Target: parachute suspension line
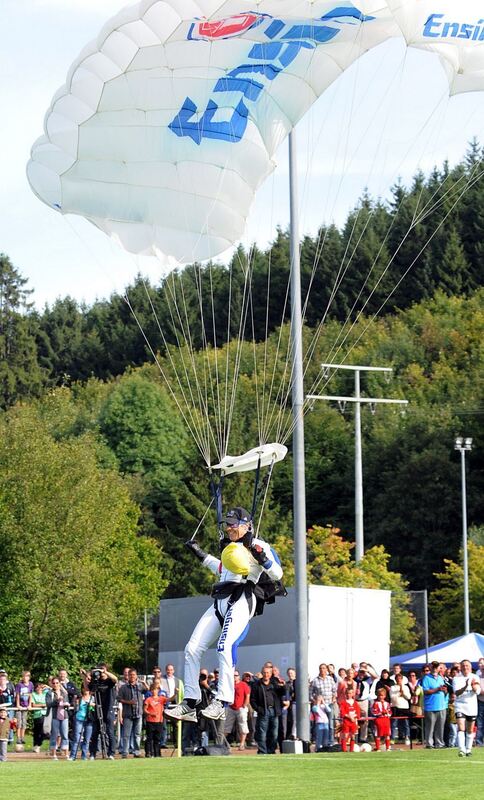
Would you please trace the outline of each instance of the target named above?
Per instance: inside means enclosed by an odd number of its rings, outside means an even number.
[[[187,413],[190,417],[193,426],[198,428],[200,442],[204,442],[203,447],[204,460],[209,464],[210,452],[209,432],[204,433],[202,425],[197,420],[193,411],[197,406],[193,391],[188,368],[185,360],[183,343],[188,351],[188,356],[192,363],[192,371],[195,377],[196,387],[198,387],[197,373],[195,367],[191,340],[185,335],[176,297],[176,292],[173,285],[176,273],[172,273],[163,283],[164,294],[166,299],[173,330],[177,344],[178,352],[182,365],[182,370],[186,383],[186,389],[182,381],[161,324],[146,283],[143,278],[143,285],[150,304],[152,313],[171,365],[186,407]],[[169,298],[170,293],[172,298],[180,325],[183,341],[181,341],[176,321],[173,312],[173,308]],[[203,409],[200,401],[199,404],[200,411],[203,419]]]
[[[190,539],[190,542],[194,540],[204,521],[209,511],[212,507],[215,501],[215,497],[213,496],[203,515]]]
[[[260,381],[258,372],[257,349],[255,331],[254,309],[252,287],[252,282],[250,282],[249,289],[249,300],[250,316],[252,336],[251,337],[251,343],[254,368],[255,394],[258,437],[258,445],[262,444],[261,435],[262,428],[261,403],[259,397],[259,385]],[[251,261],[253,264],[253,259],[251,256]]]
[[[252,267],[250,259],[244,277],[244,289],[243,293],[241,314],[239,322],[239,326],[234,365],[234,375],[231,387],[229,409],[227,424],[227,443],[229,439],[233,415],[235,406],[242,354],[243,340],[244,331],[246,326],[249,303],[249,288],[251,284],[252,276]],[[236,257],[240,260],[240,253]]]
[[[276,431],[275,439],[278,441],[278,431],[280,417],[284,413],[279,404],[279,397],[284,394],[283,386],[285,381],[289,360],[289,353],[286,346],[286,356],[284,369],[274,401],[273,400],[279,357],[282,347],[284,328],[284,321],[289,299],[290,280],[287,280],[285,294],[277,338],[276,346],[266,404],[267,411],[263,411],[265,420],[263,431],[263,441],[270,441],[272,437],[270,433],[274,423],[275,417]],[[268,345],[269,308],[272,268],[272,247],[269,254],[267,285],[266,310],[266,338],[264,348],[264,353],[265,365],[267,361]],[[264,376],[266,375],[266,366],[264,366]],[[266,384],[265,376],[264,383]]]
[[[176,367],[176,363],[171,354],[170,347],[166,345],[177,382],[182,391],[182,395],[192,418],[196,420],[195,410],[198,408],[200,415],[200,420],[196,423],[200,439],[204,444],[203,456],[206,463],[210,464],[210,439],[211,433],[210,426],[203,423],[207,415],[207,411],[198,378],[187,311],[185,306],[185,326],[182,318],[178,304],[176,287],[177,273],[172,273],[164,282],[163,287],[171,322],[180,356],[187,385],[187,389],[191,403],[187,399],[181,378]],[[185,360],[184,349],[188,351],[188,360],[191,365],[191,373],[195,381],[196,396],[199,396],[197,404],[193,391],[189,368]],[[183,281],[183,273],[179,277],[180,291],[184,302]],[[158,326],[163,340],[166,339],[160,322]]]
[[[413,267],[432,240],[437,234],[448,218],[469,187],[479,180],[484,175],[484,171],[480,171],[478,175],[470,179],[467,184],[458,197],[453,203],[434,231],[422,247],[409,266],[389,293],[378,309],[372,316],[363,330],[348,350],[343,360],[347,358],[372,325],[392,295]],[[310,393],[318,389],[322,382],[323,376],[321,376],[314,384]],[[349,330],[344,340],[340,345],[334,356],[336,358],[350,332]],[[477,163],[472,171],[477,170],[478,166]],[[357,323],[358,319],[353,323],[352,328]],[[327,378],[324,387],[330,381]]]
[[[253,497],[250,515],[252,520],[253,520],[256,512],[257,506],[258,492],[260,476],[261,462],[261,458],[259,455],[256,471],[254,483]]]
[[[213,287],[212,262],[210,259],[208,266],[210,292],[211,310],[213,337],[213,350],[215,373],[215,392],[213,393],[214,407],[214,411],[219,447],[219,453],[221,457],[225,454],[224,427],[221,411],[220,386],[219,378],[217,334],[215,308]],[[211,379],[210,384],[213,388],[213,382]]]
[[[343,266],[359,219],[361,210],[358,211],[351,234],[341,261],[332,292],[322,319],[318,324],[316,332],[313,336],[305,358],[304,376],[306,374],[311,362],[311,357],[315,349],[325,320],[333,301],[351,263],[353,256],[356,251],[357,245],[354,246],[351,256]],[[317,267],[328,233],[327,229],[325,229],[322,244],[320,229],[318,241],[311,271],[310,279],[302,314],[304,319],[306,315],[311,289],[315,276]],[[287,393],[282,405],[283,410],[287,407],[293,377],[291,371],[291,378],[287,389]],[[356,75],[351,98],[351,114],[355,103],[356,95]],[[349,132],[345,138],[344,155],[345,164],[348,158],[348,146]],[[286,441],[290,433],[281,434],[278,430],[277,441]],[[337,195],[341,189],[345,170],[342,170]],[[386,90],[385,94],[389,94],[393,82],[398,73],[396,72],[390,84]],[[374,157],[371,167],[372,171],[377,161]],[[281,423],[285,417],[281,412]],[[314,149],[310,160],[314,158]],[[293,427],[291,423],[290,428],[292,433]],[[387,122],[390,115],[387,114]],[[322,126],[319,134],[321,135]],[[349,131],[349,125],[346,130]]]
[[[256,537],[257,537],[260,527],[267,499],[269,488],[275,462],[277,461],[273,458],[265,475],[256,498],[255,505],[256,508],[262,497],[262,502],[255,533]],[[253,517],[255,514],[255,509],[254,511]]]
[[[209,455],[190,405],[186,398],[183,386],[181,382],[166,339],[160,324],[157,322],[167,355],[178,382],[182,394],[185,408],[182,404],[173,389],[171,380],[153,347],[133,306],[126,289],[122,296],[134,319],[150,353],[161,375],[170,395],[187,427],[203,459],[208,463],[207,455]],[[104,264],[88,243],[79,233],[66,215],[61,215],[64,221],[96,263],[101,271],[109,277],[110,281],[114,282],[113,277],[105,268]],[[133,256],[133,263],[137,264]]]
[[[453,203],[434,231],[415,257],[409,266],[389,293],[378,309],[373,315],[364,329],[356,339],[349,352],[356,346],[363,336],[373,323],[381,311],[395,291],[413,267],[434,237],[435,237],[464,195],[468,188],[467,186]],[[484,171],[481,171],[479,175],[474,182],[476,182],[484,175]]]
[[[191,424],[170,384],[170,382],[159,360],[157,355],[153,349],[135,312],[126,292],[124,298],[131,312],[151,354],[169,390],[169,392],[177,407],[187,427],[190,431],[198,448],[204,457],[203,443],[199,441],[198,432]]]
[[[183,339],[181,344],[178,335],[178,328],[174,320],[172,323],[176,331],[178,348],[182,356],[184,366],[183,345],[187,348],[189,360],[191,364],[191,372],[194,380],[201,420],[200,424],[205,430],[204,438],[207,450],[205,459],[208,466],[211,462],[210,453],[212,443],[216,446],[212,429],[210,425],[207,404],[199,378],[192,335],[184,284],[184,276],[187,274],[183,271],[178,275],[174,272],[168,281],[168,287],[180,326]],[[186,368],[186,378],[190,391],[190,395],[195,408],[198,408],[193,395],[190,377]],[[180,291],[183,313],[183,319],[179,307],[176,289],[176,283],[177,277]],[[170,313],[172,317],[172,308],[169,304]]]
[[[212,503],[215,502],[216,518],[219,532],[221,535],[223,520],[223,487],[225,478],[223,474],[222,474],[217,484],[213,474],[214,473],[210,472],[210,481],[209,486],[212,497]]]
[[[233,262],[231,259],[229,266],[229,293],[227,315],[226,346],[225,361],[225,376],[224,399],[224,408],[223,419],[224,423],[223,434],[223,438],[225,445],[223,455],[227,454],[226,453],[228,437],[227,432],[227,416],[230,373],[230,365],[231,337],[232,307],[233,272]]]
[[[304,374],[306,374],[309,365],[331,306],[344,279],[358,245],[359,241],[354,248],[351,256],[343,270],[343,265],[347,250],[343,256],[325,311],[317,326],[307,351],[305,360],[306,364]],[[405,47],[404,56],[400,65],[394,74],[385,92],[384,97],[388,96],[397,78],[403,81],[403,69],[407,56],[408,49]],[[442,102],[443,98],[448,96],[446,91],[441,96],[436,103],[421,129],[419,136],[429,126]],[[315,272],[315,266],[322,254],[327,236],[327,230],[325,230],[324,236],[321,248],[317,250],[313,265],[310,284],[311,286]],[[377,261],[378,255],[361,287],[356,303],[358,301],[367,284],[371,272]],[[350,235],[347,248],[348,249],[361,213],[361,208],[358,210],[352,233]],[[410,145],[395,172],[396,175],[411,150]],[[375,212],[374,207],[370,213],[360,239],[370,222]],[[400,206],[396,214],[393,219],[384,242],[388,236],[391,228],[395,222],[400,209]],[[351,317],[354,306],[348,314],[345,322],[343,328]],[[371,122],[368,123],[365,133],[366,134],[362,137],[363,141],[371,126]],[[371,163],[370,175],[376,162],[375,157]],[[385,127],[388,123],[390,112],[389,110],[386,118]],[[309,290],[305,306],[305,310],[309,297]],[[343,173],[338,191],[339,192],[343,178]],[[380,136],[380,142],[383,137],[383,130]],[[429,131],[429,139],[432,134],[432,130]]]
[[[417,205],[407,231],[402,241],[390,258],[386,267],[380,276],[377,282],[345,337],[343,341],[338,348],[334,357],[335,358],[342,348],[351,331],[354,327],[393,262],[395,257],[410,233],[418,223],[430,215],[430,212],[443,205],[448,195],[455,191],[455,187],[466,178],[463,176],[442,195],[438,201],[429,207],[432,200],[438,193],[447,180],[451,179],[450,174],[433,194],[418,214],[418,200]],[[441,222],[438,227],[424,245],[418,255],[385,299],[378,310],[373,316],[371,320],[357,340],[359,341],[383,308],[420,256],[443,223]],[[331,349],[329,356],[324,359],[328,362],[331,358],[337,343],[355,307],[356,303],[354,303],[352,308],[348,315],[346,320]],[[382,246],[381,246],[372,266],[374,266],[399,212],[400,212],[403,201],[398,207],[397,212],[388,229]],[[474,178],[472,176],[467,179],[466,188],[460,193],[458,198],[451,208],[453,208],[470,186],[472,186],[480,177]],[[309,393],[314,393],[324,377],[320,375],[315,381]],[[425,129],[434,115],[443,98],[440,99],[423,127]],[[357,300],[361,297],[362,292],[367,282],[372,269],[370,269],[362,288],[359,293]],[[292,432],[292,426],[280,439],[283,443]],[[311,344],[311,353],[315,350],[315,335]],[[317,333],[321,330],[324,317],[318,326]],[[356,346],[355,342],[344,358],[347,358],[352,349]],[[425,187],[422,186],[419,197],[421,198]],[[333,290],[331,301],[337,292]],[[339,280],[338,286],[337,289],[342,284]],[[324,316],[326,316],[329,306],[329,304]]]
[[[470,186],[473,179],[468,179],[466,185],[458,195],[456,200],[451,205],[450,211],[448,211],[424,244],[409,266],[389,293],[372,319],[375,319],[379,312],[386,304],[395,291],[426,249],[440,229],[443,223],[462,198]],[[355,327],[377,288],[411,231],[418,223],[415,219],[415,214],[411,226],[397,248],[369,295],[356,317],[346,335],[336,351],[335,358],[353,329]],[[361,334],[357,340],[361,340]],[[478,169],[476,164],[474,169]],[[331,351],[330,357],[333,355]]]
[[[211,401],[211,406],[214,411],[214,421],[216,441],[216,451],[220,455],[220,431],[217,422],[217,409],[213,384],[210,360],[210,356],[203,304],[203,286],[202,267],[200,263],[196,263],[194,267],[195,285],[197,292],[198,305],[201,324],[202,351],[203,387],[203,392],[205,408],[209,409],[209,397]],[[210,413],[207,413],[207,428],[210,428]]]
[[[401,209],[402,203],[400,203],[396,213],[393,217],[382,243],[357,297],[350,310],[340,332],[337,336],[334,345],[336,345],[344,329],[351,317],[360,298],[367,284],[372,271],[376,264],[392,228],[396,221]],[[340,277],[338,275],[324,314],[315,332],[306,357],[306,365],[305,374],[309,366],[311,357],[314,351],[331,304],[342,282],[344,275]],[[436,113],[443,99],[444,95],[437,102],[422,128],[421,131],[425,130]],[[396,252],[391,258],[387,267],[379,279],[378,284],[380,283],[388,268],[395,258]],[[363,231],[365,231],[376,209],[372,209]],[[415,220],[413,219],[410,224],[405,239],[413,227]],[[362,236],[354,248],[350,260],[351,261]],[[346,272],[350,262],[349,261],[344,271]],[[424,186],[419,194],[422,195]],[[324,359],[328,361],[330,356]],[[357,213],[359,217],[360,209]],[[432,133],[430,130],[429,138]],[[310,392],[313,393],[314,387]]]

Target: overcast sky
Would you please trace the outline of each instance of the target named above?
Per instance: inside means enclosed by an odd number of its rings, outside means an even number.
[[[64,83],[67,70],[84,45],[94,38],[104,23],[125,4],[120,0],[0,0],[0,20],[3,36],[0,70],[0,94],[3,112],[0,130],[1,173],[0,192],[0,251],[7,253],[34,290],[35,303],[40,307],[68,294],[87,303],[121,289],[140,269],[156,281],[162,270],[156,259],[137,259],[127,254],[80,217],[62,217],[39,201],[31,192],[24,173],[32,144],[41,133],[44,114],[55,91]],[[298,130],[301,223],[301,234],[314,233],[321,222],[335,220],[339,225],[366,185],[374,195],[386,197],[392,184],[399,175],[407,182],[418,166],[427,169],[447,158],[453,163],[461,158],[472,135],[484,142],[484,104],[479,93],[447,99],[444,74],[434,57],[415,51],[407,51],[396,39],[364,57],[318,101]],[[279,168],[257,195],[244,243],[256,240],[263,246],[273,238],[277,224],[288,225],[286,147],[278,154]]]

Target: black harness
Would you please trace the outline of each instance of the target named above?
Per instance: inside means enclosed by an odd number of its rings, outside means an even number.
[[[224,616],[220,612],[218,606],[218,600],[228,599],[228,605],[232,606],[244,595],[249,603],[251,597],[256,597],[256,605],[254,616],[259,616],[263,614],[265,604],[273,604],[277,596],[287,596],[287,591],[282,581],[275,581],[269,578],[264,571],[260,577],[258,583],[255,584],[251,581],[242,582],[226,581],[216,582],[212,588],[211,595],[214,599],[214,610],[221,627],[223,627]]]

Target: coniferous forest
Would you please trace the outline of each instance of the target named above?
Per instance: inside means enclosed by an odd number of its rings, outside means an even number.
[[[182,285],[184,316],[194,350],[223,348],[240,332],[263,353],[287,333],[289,236],[280,229],[270,248],[236,252],[231,265],[191,265],[154,285],[137,276],[124,296],[116,294],[87,307],[66,296],[39,311],[19,265],[3,254],[0,259],[0,541],[4,558],[0,598],[7,622],[0,628],[0,652],[20,665],[49,667],[61,653],[66,663],[101,657],[109,647],[113,660],[135,656],[138,645],[135,633],[144,608],[154,609],[159,598],[207,591],[208,581],[202,570],[194,567],[182,543],[191,536],[209,501],[207,471],[153,360],[147,339],[163,364],[180,345],[180,326],[172,308]],[[394,185],[389,202],[363,195],[340,229],[331,224],[301,242],[301,260],[306,340],[325,321],[310,357],[314,365],[324,361],[350,328],[351,357],[348,363],[394,367],[391,384],[375,373],[362,379],[366,395],[406,398],[410,403],[404,416],[389,408],[362,411],[365,538],[367,553],[358,568],[354,563],[354,438],[352,409],[317,402],[305,420],[309,578],[316,582],[390,588],[398,608],[391,637],[394,653],[415,646],[415,623],[406,605],[405,589],[429,589],[432,639],[462,634],[461,497],[459,454],[454,452],[455,435],[473,436],[473,451],[467,455],[471,629],[483,631],[484,617],[481,600],[484,569],[484,189],[481,148],[473,142],[461,164],[415,175],[411,186]],[[260,530],[280,549],[290,582],[292,558],[292,464],[290,455],[275,469]],[[245,404],[234,412],[232,436],[236,448],[248,449],[258,442],[247,441],[257,404],[257,376],[242,366]],[[253,479],[245,474],[228,485],[226,499],[249,505]],[[350,375],[335,374],[326,390],[333,394],[351,394]],[[216,521],[210,518],[199,536],[216,545]],[[78,599],[88,593],[92,613],[83,615]],[[252,286],[249,306],[242,300],[248,272]],[[60,598],[64,609],[62,626],[56,614]],[[265,301],[270,283],[271,304]]]

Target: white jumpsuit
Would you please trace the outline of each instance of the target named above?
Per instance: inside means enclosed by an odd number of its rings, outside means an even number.
[[[250,620],[254,614],[256,606],[256,599],[253,594],[247,598],[243,593],[240,598],[231,604],[230,598],[216,600],[217,609],[223,620],[222,632],[220,628],[220,623],[213,603],[200,619],[185,649],[185,698],[200,700],[201,696],[199,684],[199,677],[202,655],[218,637],[217,647],[219,672],[217,699],[230,703],[234,702],[234,667],[236,663],[237,647],[247,634]],[[250,580],[255,585],[264,571],[273,580],[281,580],[283,572],[277,556],[268,543],[254,537],[253,544],[262,547],[271,565],[266,568],[260,566],[251,555],[249,573],[245,576],[235,574],[224,568],[220,560],[208,554],[203,561],[203,565],[207,567],[218,576],[218,580],[244,584]]]

